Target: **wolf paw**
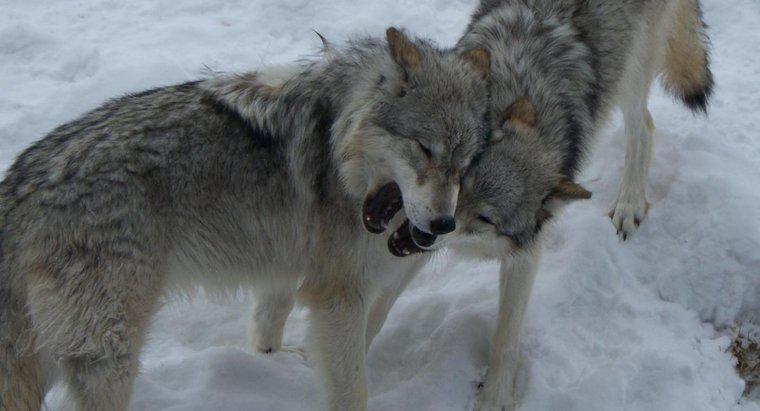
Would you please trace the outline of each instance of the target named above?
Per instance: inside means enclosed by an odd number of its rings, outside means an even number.
[[[268,355],[276,353],[283,353],[294,354],[307,363],[308,359],[305,349],[301,347],[289,346],[273,347],[269,346],[267,347],[257,347],[255,352]]]
[[[609,214],[612,223],[616,230],[618,235],[622,241],[626,240],[635,232],[646,217],[650,204],[644,199],[641,200],[627,201],[618,200]]]
[[[502,401],[493,401],[484,399],[480,399],[477,403],[475,407],[475,411],[515,411],[517,408],[517,404],[514,400]]]
[[[492,390],[488,390],[484,382],[477,383],[478,397],[473,411],[515,411],[518,405],[515,397],[512,393],[504,392],[495,392]]]

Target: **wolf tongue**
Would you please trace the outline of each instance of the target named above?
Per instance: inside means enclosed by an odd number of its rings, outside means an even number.
[[[376,234],[384,232],[388,224],[395,215],[403,206],[400,189],[396,183],[389,183],[379,188],[376,192],[367,196],[363,205],[362,221],[367,231]]]

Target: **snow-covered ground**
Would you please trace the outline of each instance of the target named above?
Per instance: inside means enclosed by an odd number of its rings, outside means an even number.
[[[738,318],[757,318],[760,311],[760,125],[760,3],[756,0],[707,0],[703,3],[713,42],[713,65],[718,86],[710,118],[696,118],[658,90],[650,104],[658,129],[648,197],[653,205],[646,223],[630,242],[620,244],[606,215],[615,194],[625,149],[619,117],[602,133],[582,178],[595,198],[570,206],[551,230],[527,318],[522,348],[526,361],[521,380],[524,410],[760,410],[760,403],[740,399],[743,387],[729,352],[731,328]],[[20,150],[56,125],[69,120],[120,94],[197,78],[205,66],[219,71],[239,71],[313,55],[319,44],[312,28],[336,42],[354,33],[379,35],[391,23],[451,45],[462,31],[476,0],[246,0],[82,0],[50,1],[0,0],[0,165],[4,170]],[[368,355],[371,410],[462,410],[472,404],[475,385],[483,374],[497,306],[496,265],[461,261],[442,255],[402,295]],[[143,357],[142,373],[135,384],[134,410],[294,410],[323,408],[323,394],[308,363],[296,354],[252,355],[244,347],[251,299],[243,296],[223,303],[205,298],[169,302],[157,319]],[[303,345],[306,315],[297,309],[288,323],[285,339],[288,345]],[[50,409],[62,409],[59,391],[48,397]]]

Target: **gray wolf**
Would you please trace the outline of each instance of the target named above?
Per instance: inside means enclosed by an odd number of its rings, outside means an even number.
[[[399,260],[388,253],[386,227],[400,222],[401,216],[392,218],[402,202],[415,229],[430,236],[453,231],[460,177],[486,141],[488,54],[483,48],[443,50],[391,27],[384,39],[360,39],[301,65],[226,76],[146,91],[114,100],[68,124],[62,125],[19,155],[0,185],[0,411],[38,410],[51,381],[42,371],[58,364],[69,394],[79,410],[121,410],[127,407],[148,322],[158,308],[160,296],[201,286],[222,291],[250,285],[256,293],[274,300],[300,287],[302,300],[310,309],[310,339],[331,410],[361,410],[366,406],[365,333],[369,307],[384,288],[400,282],[426,262],[424,254]],[[277,311],[261,314],[277,321]]]
[[[559,206],[569,200],[589,198],[591,194],[574,182],[595,132],[601,127],[613,107],[620,107],[624,116],[627,151],[620,188],[610,216],[622,240],[633,234],[649,210],[645,192],[654,128],[647,102],[652,82],[660,74],[664,87],[694,112],[706,112],[714,81],[709,67],[708,42],[698,0],[500,0],[483,0],[478,7],[459,47],[485,47],[491,55],[491,115],[493,148],[487,148],[464,183],[457,216],[457,231],[445,241],[477,258],[496,258],[501,261],[500,306],[487,373],[475,407],[480,410],[512,410],[518,405],[513,386],[519,365],[519,330],[533,282],[542,228]]]
[[[587,0],[581,1],[513,0],[494,1],[482,1],[459,45],[463,47],[486,46],[493,55],[493,122],[500,123],[507,107],[519,98],[526,97],[537,116],[536,134],[557,156],[556,172],[572,177],[577,173],[595,133],[605,121],[612,108],[619,106],[623,112],[627,149],[621,184],[610,217],[622,240],[628,238],[645,218],[649,207],[644,194],[652,152],[653,122],[647,106],[651,84],[659,74],[665,88],[695,112],[706,112],[713,87],[713,77],[709,67],[708,43],[699,2],[695,0]]]

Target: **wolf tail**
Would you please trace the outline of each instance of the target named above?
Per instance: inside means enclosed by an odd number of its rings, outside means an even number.
[[[714,83],[709,60],[709,40],[705,31],[706,25],[703,19],[699,0],[680,0],[672,29],[667,40],[667,45],[663,73],[663,84],[668,91],[683,102],[689,109],[696,113],[706,113],[708,105],[713,89]]]
[[[33,329],[30,316],[27,310],[25,287],[20,286],[4,269],[0,274],[0,411],[38,411],[41,407],[44,396],[44,387],[43,376],[39,356],[35,347],[36,334]]]

